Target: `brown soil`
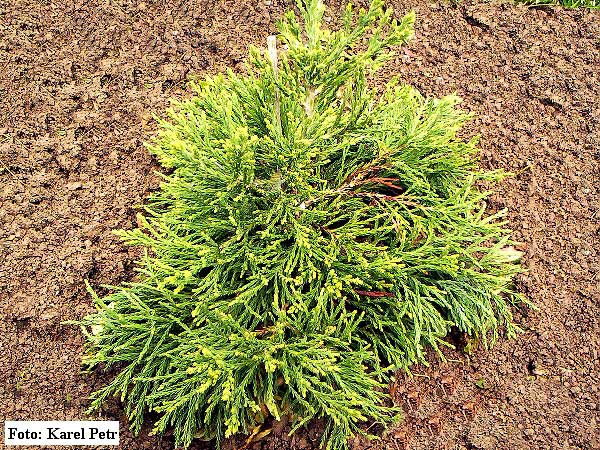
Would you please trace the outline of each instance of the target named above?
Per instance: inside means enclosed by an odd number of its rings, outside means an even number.
[[[93,285],[118,283],[132,276],[133,252],[124,248],[110,230],[135,225],[135,208],[158,183],[153,173],[158,167],[142,146],[156,127],[149,113],[163,113],[169,97],[184,95],[184,80],[229,67],[240,69],[249,43],[263,44],[275,21],[293,1],[205,0],[133,0],[67,1],[0,0],[0,419],[84,419],[88,394],[107,380],[100,374],[86,377],[79,374],[83,340],[78,330],[60,323],[92,311],[83,282],[87,277]],[[519,279],[519,286],[541,309],[516,314],[525,331],[516,342],[503,340],[492,350],[477,349],[474,354],[447,352],[448,361],[415,368],[413,378],[402,375],[392,390],[406,412],[404,421],[377,442],[352,441],[352,449],[600,449],[600,278],[600,192],[600,12],[524,8],[512,5],[462,2],[457,6],[420,0],[399,0],[393,5],[399,15],[413,7],[418,13],[416,37],[381,78],[396,74],[426,94],[436,96],[456,92],[464,98],[464,107],[477,115],[466,134],[480,134],[484,167],[502,167],[519,174],[501,183],[491,205],[495,209],[507,207],[517,239],[522,241],[528,273]],[[314,449],[318,440],[318,425],[289,439],[280,425],[253,449]],[[132,437],[123,426],[122,449],[173,449],[171,437]],[[125,421],[115,400],[102,415]],[[336,2],[330,14],[336,16],[341,3]],[[196,443],[194,448],[211,448],[209,444]],[[224,447],[237,448],[233,440]]]

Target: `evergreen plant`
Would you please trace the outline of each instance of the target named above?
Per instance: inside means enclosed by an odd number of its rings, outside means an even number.
[[[150,197],[137,229],[117,232],[127,244],[146,248],[133,281],[112,288],[102,299],[92,292],[98,311],[79,322],[87,338],[86,366],[118,369],[110,384],[93,394],[92,410],[114,395],[119,395],[135,432],[140,430],[146,411],[157,412],[156,433],[173,428],[176,444],[187,447],[195,437],[220,440],[236,433],[249,433],[269,418],[290,417],[295,431],[317,417],[324,420],[323,445],[332,450],[346,449],[348,440],[367,420],[389,424],[399,411],[389,403],[386,388],[394,371],[425,361],[427,347],[439,350],[452,327],[488,343],[496,339],[500,329],[514,335],[510,306],[524,300],[511,287],[512,277],[521,270],[502,213],[486,214],[486,193],[477,186],[502,178],[503,172],[478,170],[476,140],[464,141],[456,135],[469,116],[457,108],[457,96],[429,99],[393,80],[383,86],[371,87],[367,80],[413,34],[413,13],[396,22],[380,0],[355,14],[348,6],[338,32],[322,28],[324,6],[317,0],[299,4],[301,19],[289,11],[278,25],[278,40],[269,37],[267,50],[252,48],[246,73],[211,76],[194,85],[195,96],[174,105],[150,149],[166,170],[160,190]]]

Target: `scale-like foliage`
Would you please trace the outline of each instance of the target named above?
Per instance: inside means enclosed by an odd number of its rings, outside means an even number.
[[[391,422],[398,410],[385,405],[385,385],[393,371],[424,360],[426,347],[439,348],[452,326],[481,340],[494,339],[500,326],[513,335],[510,306],[522,299],[511,289],[511,279],[520,269],[500,214],[485,215],[485,194],[475,184],[500,178],[502,173],[478,171],[476,145],[455,136],[468,116],[455,108],[458,98],[426,99],[412,88],[391,82],[377,91],[368,86],[367,79],[412,33],[413,13],[396,22],[379,0],[355,16],[348,7],[340,32],[321,29],[324,8],[318,0],[300,6],[302,26],[292,12],[279,24],[279,47],[272,38],[267,51],[252,49],[247,75],[231,73],[208,78],[194,86],[196,96],[175,105],[151,149],[168,171],[160,190],[151,197],[138,229],[118,232],[127,243],[149,249],[139,262],[137,280],[114,288],[105,298],[94,297],[98,312],[81,321],[88,339],[88,366],[116,366],[120,371],[108,386],[93,395],[94,409],[110,396],[120,395],[135,431],[139,431],[146,410],[158,412],[157,433],[173,427],[177,444],[188,446],[194,437],[222,439],[235,433],[254,430],[268,417],[290,416],[296,429],[316,417],[325,419],[324,443],[331,449],[342,449],[364,420]]]

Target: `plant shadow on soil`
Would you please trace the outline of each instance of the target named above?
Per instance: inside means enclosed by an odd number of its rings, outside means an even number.
[[[185,95],[181,87],[192,74],[215,73],[229,67],[240,71],[248,43],[263,45],[276,20],[293,2],[235,0],[80,2],[43,3],[30,0],[0,1],[0,112],[0,241],[0,418],[52,420],[84,418],[88,394],[106,381],[100,373],[89,377],[79,374],[83,340],[78,330],[60,325],[61,321],[80,318],[92,309],[83,282],[115,284],[131,278],[136,250],[124,248],[110,230],[133,227],[136,208],[158,184],[156,164],[142,146],[156,128],[149,113],[165,111],[169,97]],[[515,317],[526,330],[516,341],[501,340],[492,350],[477,349],[471,354],[448,350],[445,363],[432,356],[430,367],[415,367],[413,378],[401,374],[391,393],[405,411],[404,421],[378,441],[352,440],[351,449],[599,449],[600,362],[599,264],[600,154],[600,68],[600,16],[593,11],[527,8],[506,3],[441,3],[402,0],[388,2],[400,14],[414,8],[417,13],[416,37],[380,76],[398,75],[427,95],[439,96],[455,92],[464,98],[464,108],[477,114],[465,134],[481,134],[482,164],[487,168],[504,168],[519,174],[499,184],[491,202],[491,209],[509,208],[516,239],[521,241],[528,273],[518,278],[519,287],[541,310]],[[289,439],[285,424],[274,424],[272,433],[249,449],[315,449],[321,436],[318,423]],[[172,438],[148,436],[149,425],[138,439],[122,428],[122,449],[172,449]],[[117,401],[111,401],[101,417],[125,420]],[[225,450],[239,448],[245,441],[241,438],[224,443]],[[329,13],[337,17],[343,3],[335,1]],[[191,448],[210,449],[212,444],[197,442]]]

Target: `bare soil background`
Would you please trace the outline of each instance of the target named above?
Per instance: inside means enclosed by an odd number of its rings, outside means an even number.
[[[186,80],[229,67],[240,71],[248,43],[263,45],[277,18],[294,3],[290,0],[145,0],[61,0],[0,0],[0,419],[83,419],[89,393],[107,381],[106,374],[80,375],[83,339],[77,329],[61,325],[61,321],[80,318],[92,308],[82,280],[89,279],[94,286],[119,283],[131,278],[136,251],[123,247],[110,230],[135,226],[135,209],[158,184],[157,166],[142,145],[156,129],[150,113],[163,114],[169,98],[185,95]],[[509,208],[511,225],[525,252],[524,263],[529,272],[518,279],[519,288],[540,307],[539,311],[518,311],[515,316],[525,331],[517,341],[503,340],[491,350],[449,351],[446,363],[434,358],[431,367],[415,367],[413,378],[402,374],[392,389],[396,400],[405,410],[405,420],[374,443],[355,438],[352,449],[600,449],[600,261],[600,12],[533,9],[502,3],[461,2],[457,5],[419,0],[388,1],[398,16],[413,8],[417,12],[416,37],[380,77],[398,76],[427,95],[438,96],[455,92],[464,98],[464,108],[477,115],[464,135],[481,134],[482,163],[485,168],[504,168],[519,174],[499,184],[491,208]],[[278,450],[318,448],[319,424],[288,439],[285,424],[276,424],[271,435],[249,448]],[[172,437],[130,436],[116,399],[102,414],[122,421],[122,449],[173,449]],[[239,449],[244,440],[227,441],[225,450]],[[329,14],[336,18],[343,2],[334,1]],[[197,442],[192,448],[212,448],[210,444]]]

